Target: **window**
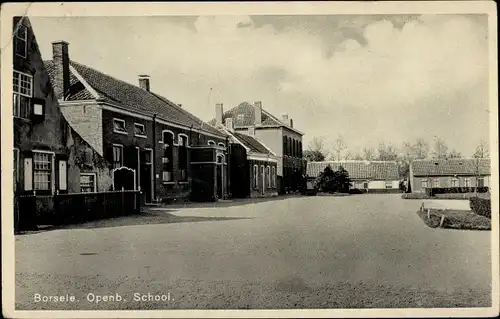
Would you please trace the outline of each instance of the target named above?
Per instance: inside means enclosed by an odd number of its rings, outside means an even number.
[[[434,178],[433,181],[433,187],[437,188],[440,187],[440,180],[438,178]]]
[[[290,155],[291,157],[292,153],[292,140],[289,136],[288,139],[288,155]]]
[[[135,123],[134,124],[134,135],[137,136],[142,137],[146,137],[145,126],[143,124]]]
[[[123,147],[124,146],[115,144],[114,146],[113,144],[113,168],[119,168],[123,166]]]
[[[179,155],[179,161],[180,179],[182,180],[186,180],[188,179],[187,172],[188,161],[187,154],[187,137],[183,135],[179,135],[178,137]]]
[[[52,154],[47,153],[43,153],[33,152],[33,166],[34,186],[34,190],[50,190],[51,188],[52,162]]]
[[[459,182],[458,178],[452,178],[451,181],[451,187],[459,187]]]
[[[172,173],[173,171],[173,152],[174,140],[174,136],[172,132],[167,131],[163,133],[163,144],[164,152],[162,160],[163,166],[162,180],[165,182],[171,182],[173,179]]]
[[[268,166],[266,167],[266,171],[267,183],[268,187],[272,187],[271,182],[271,176],[270,167]]]
[[[218,143],[218,146],[221,147],[225,148],[225,144],[223,143]]]
[[[209,140],[208,143],[208,145],[213,146],[217,145],[216,144],[213,140]]]
[[[302,142],[299,142],[299,157],[301,158],[303,157]]]
[[[275,188],[276,188],[276,168],[274,165],[271,169],[272,175],[272,180],[271,178],[272,183],[272,187]]]
[[[14,71],[13,76],[13,116],[23,118],[29,118],[31,113],[31,100],[33,93],[33,79],[31,75],[26,74]]]
[[[244,114],[238,114],[237,117],[237,122],[241,125],[243,124],[244,118],[245,117]]]
[[[125,123],[125,121],[120,119],[113,119],[113,128],[114,132],[122,134],[127,134]]]
[[[61,191],[66,191],[67,189],[67,161],[65,160],[59,160],[58,165],[58,174],[59,178],[58,185],[58,189]]]
[[[96,192],[95,175],[96,174],[87,174],[84,173],[80,174],[80,191],[83,193]]]
[[[259,166],[255,165],[253,167],[253,180],[254,188],[257,189],[258,187],[258,167]]]
[[[480,187],[485,187],[485,182],[484,177],[479,177],[478,180],[477,186]]]
[[[365,181],[364,183],[363,181],[363,187],[364,189],[368,189],[369,187],[369,183]]]
[[[421,182],[421,187],[423,188],[427,188],[428,186],[427,179],[422,179]]]
[[[14,44],[14,46],[15,54],[21,57],[26,58],[27,56],[27,28],[23,25],[19,24],[17,29],[15,33]]]
[[[388,189],[392,188],[392,182],[390,181],[386,181],[385,184],[385,188]]]
[[[471,179],[469,177],[465,177],[467,178],[464,178],[464,186],[466,187],[470,187],[471,182],[470,184]]]
[[[288,142],[287,137],[284,136],[283,139],[283,155],[288,155]]]
[[[19,179],[19,149],[14,149],[13,156],[13,173],[14,191],[18,190],[17,189],[17,187]]]

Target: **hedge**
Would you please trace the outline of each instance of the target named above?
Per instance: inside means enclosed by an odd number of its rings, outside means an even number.
[[[491,219],[491,200],[486,198],[476,197],[471,197],[470,200],[470,207],[472,211],[478,215],[484,216]]]

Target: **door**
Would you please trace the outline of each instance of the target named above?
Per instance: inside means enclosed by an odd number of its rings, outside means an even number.
[[[140,187],[143,194],[146,202],[149,203],[152,201],[152,187],[153,183],[152,160],[152,150],[147,149],[145,150],[141,150],[140,167],[140,172],[139,176],[140,180]]]
[[[217,173],[216,171],[217,177],[217,195],[220,200],[223,196],[223,182],[222,165],[218,164],[216,166]]]

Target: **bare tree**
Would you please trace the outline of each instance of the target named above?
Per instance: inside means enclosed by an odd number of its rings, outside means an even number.
[[[332,155],[333,160],[340,161],[345,158],[345,153],[347,149],[347,146],[342,135],[339,135],[335,141],[333,147],[333,157]]]
[[[375,150],[372,148],[363,148],[363,159],[370,161],[375,159]]]
[[[416,159],[423,159],[427,158],[429,149],[429,145],[428,144],[424,139],[420,138],[419,138],[413,146],[413,147],[415,154]]]
[[[462,154],[454,149],[448,154],[448,158],[462,158]]]
[[[448,147],[443,139],[436,137],[435,140],[433,151],[433,158],[438,159],[446,159],[448,154]]]
[[[387,145],[383,142],[379,144],[378,149],[378,160],[385,161],[393,161],[397,160],[398,156],[397,151],[393,146],[389,144]]]
[[[489,148],[487,143],[483,140],[481,140],[479,145],[477,146],[475,151],[473,155],[474,158],[489,158]]]
[[[309,161],[323,161],[327,158],[328,154],[329,153],[325,150],[324,143],[324,138],[322,137],[316,137],[309,143],[308,148],[304,153],[304,157]]]

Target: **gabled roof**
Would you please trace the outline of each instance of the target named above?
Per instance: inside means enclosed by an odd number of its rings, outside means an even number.
[[[478,174],[483,175],[491,175],[490,166],[490,159],[468,159],[455,159],[433,160],[415,160],[411,163],[412,173],[415,176],[442,176],[465,175],[474,175]]]
[[[233,118],[234,127],[237,128],[242,127],[246,127],[254,125],[255,109],[253,105],[247,102],[242,102],[237,106],[223,113],[223,122],[228,118]],[[267,111],[262,107],[261,117],[261,121],[262,125],[267,126],[273,126],[280,127],[284,126],[301,134],[296,128],[290,127],[282,122],[276,117]],[[212,118],[208,123],[212,125],[216,125],[216,120]]]
[[[267,155],[272,153],[259,141],[253,137],[252,136],[236,132],[231,132],[231,134],[253,152]]]
[[[95,96],[78,80],[78,76],[81,76],[99,96],[104,101],[118,106],[132,112],[138,112],[151,115],[156,114],[158,118],[169,122],[187,127],[192,127],[218,136],[225,137],[216,129],[162,96],[147,91],[139,87],[117,79],[86,66],[70,60],[70,66],[79,74],[74,74],[72,69],[70,76],[70,88],[65,100],[70,101],[95,99]],[[52,60],[44,62],[52,82],[54,81],[54,64]]]
[[[384,180],[399,180],[398,163],[391,161],[325,161],[321,162],[307,162],[307,175],[311,177],[318,177],[328,165],[334,170],[338,170],[340,166],[347,170],[351,179]]]

